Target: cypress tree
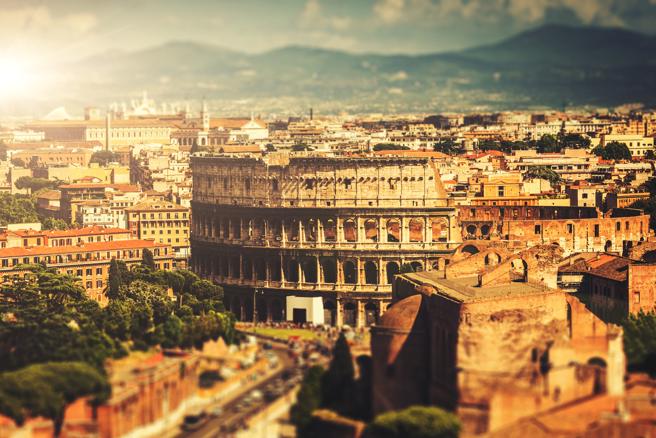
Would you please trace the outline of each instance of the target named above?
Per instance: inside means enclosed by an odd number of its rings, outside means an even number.
[[[118,263],[116,259],[112,259],[110,263],[108,279],[108,288],[107,295],[109,299],[116,299],[119,295],[119,290],[122,283],[121,273],[119,269]]]

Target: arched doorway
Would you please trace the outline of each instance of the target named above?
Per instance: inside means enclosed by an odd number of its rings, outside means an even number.
[[[474,239],[476,236],[477,232],[477,228],[475,225],[471,224],[467,226],[466,229],[467,238]]]
[[[348,302],[344,304],[343,320],[344,324],[352,327],[356,327],[357,321],[357,307],[355,303],[351,302]]]
[[[365,272],[365,283],[371,285],[378,284],[378,268],[376,263],[372,261],[367,261],[364,266]]]
[[[528,265],[523,259],[517,258],[512,260],[510,270],[510,276],[512,282],[528,282]]]
[[[365,326],[370,326],[377,323],[378,317],[378,309],[375,303],[370,302],[365,305]]]
[[[486,266],[495,266],[499,264],[501,260],[501,258],[499,254],[492,252],[488,254],[485,257],[484,261]]]
[[[391,284],[390,285],[394,283],[395,276],[399,273],[400,267],[399,269],[399,264],[395,262],[388,262],[386,265],[386,270],[387,284]]]
[[[612,242],[609,240],[607,240],[605,244],[604,249],[605,252],[609,252],[612,248]]]
[[[287,269],[285,273],[286,280],[290,282],[296,282],[296,284],[299,280],[299,275],[298,268],[299,266],[297,261],[293,259],[292,259],[288,261],[287,265]]]
[[[592,368],[594,373],[593,394],[601,394],[606,392],[606,369],[607,365],[605,360],[599,357],[593,357],[588,360],[587,365]]]
[[[281,321],[284,319],[283,310],[283,308],[281,300],[276,298],[272,300],[271,305],[271,320],[276,322]]]
[[[333,284],[337,282],[337,277],[336,262],[334,258],[326,257],[320,258],[321,267],[323,274],[323,283],[331,283]]]
[[[303,261],[302,270],[303,268],[304,283],[317,283],[318,278],[317,277],[317,269],[316,262],[315,258],[308,258]]]
[[[354,262],[350,261],[345,261],[343,264],[344,283],[349,284],[357,284],[357,271]]]
[[[462,248],[461,252],[464,254],[473,255],[478,253],[479,251],[477,247],[473,245],[466,245]]]
[[[331,300],[324,300],[324,324],[332,325],[336,325],[336,309],[335,302]]]
[[[376,220],[372,219],[367,219],[364,224],[365,241],[370,242],[378,242],[378,224]]]
[[[410,263],[410,264],[413,270],[413,272],[420,272],[424,270],[423,268],[423,264],[419,261],[414,261]]]

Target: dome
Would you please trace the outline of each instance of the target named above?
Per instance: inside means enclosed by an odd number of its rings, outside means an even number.
[[[378,326],[382,328],[386,328],[406,331],[411,329],[420,316],[421,306],[423,298],[423,294],[415,294],[401,300],[391,306],[383,315]]]

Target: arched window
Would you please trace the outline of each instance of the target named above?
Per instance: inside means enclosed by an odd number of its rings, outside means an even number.
[[[448,225],[445,219],[433,219],[431,222],[431,237],[432,242],[447,241],[448,239]]]
[[[343,228],[344,240],[348,242],[357,242],[357,225],[354,219],[347,219],[344,223]]]
[[[386,265],[386,271],[387,283],[389,284],[393,284],[394,282],[395,276],[399,273],[400,267],[399,269],[399,264],[395,262],[388,262]]]
[[[423,229],[424,231],[423,225],[423,221],[419,219],[415,218],[410,220],[408,227],[409,234],[409,238],[410,242],[421,242],[424,240]]]
[[[322,271],[323,275],[323,282],[328,283],[333,283],[333,284],[337,282],[337,275],[336,262],[334,258],[327,257],[323,257],[320,261]]]
[[[357,272],[356,267],[354,262],[350,261],[343,262],[343,267],[344,283],[349,284],[357,284]]]
[[[312,258],[308,258],[303,261],[302,266],[304,281],[306,283],[318,283],[317,272],[316,260],[313,256]]]
[[[367,219],[364,224],[365,239],[369,242],[378,242],[378,224],[376,220],[372,219]]]
[[[365,276],[365,283],[371,285],[378,284],[378,269],[377,264],[373,261],[368,261],[364,264]]]
[[[397,219],[389,219],[386,224],[387,238],[387,242],[400,242],[400,221]]]
[[[329,242],[335,242],[336,240],[336,224],[334,219],[328,219],[325,221],[323,233],[324,231],[324,241]]]

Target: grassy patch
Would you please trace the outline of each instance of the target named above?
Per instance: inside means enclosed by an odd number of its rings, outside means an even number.
[[[247,330],[248,332],[273,337],[278,339],[287,340],[291,337],[297,337],[303,340],[311,340],[319,338],[316,333],[310,330],[304,329],[288,328],[279,328],[259,327],[256,328],[251,328]]]

